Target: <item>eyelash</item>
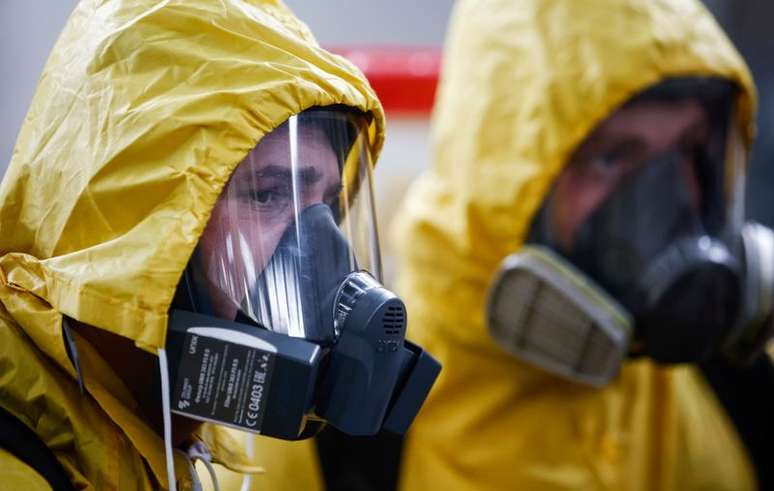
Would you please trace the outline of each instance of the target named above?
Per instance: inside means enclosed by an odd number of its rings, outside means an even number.
[[[290,201],[291,197],[291,193],[285,186],[275,185],[276,186],[271,186],[248,193],[248,198],[256,207],[261,208],[276,207],[279,206],[273,203],[277,200],[282,199],[285,203]],[[260,195],[268,195],[272,198],[268,200],[262,200]]]
[[[260,189],[251,191],[245,191],[239,194],[239,198],[244,201],[249,202],[251,207],[257,211],[274,213],[283,211],[288,207],[292,200],[293,193],[288,185],[280,184],[268,184]],[[340,198],[343,188],[339,188],[335,192],[331,192],[323,197],[323,203],[327,204],[334,212],[338,211]]]
[[[608,175],[612,172],[624,172],[628,170],[620,167],[621,165],[630,164],[626,166],[629,167],[636,161],[639,150],[636,144],[626,143],[616,146],[605,153],[590,160],[588,169],[603,172]]]

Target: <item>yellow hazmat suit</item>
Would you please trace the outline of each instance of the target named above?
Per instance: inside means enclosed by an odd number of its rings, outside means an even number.
[[[629,490],[750,489],[756,486],[753,471],[733,426],[699,372],[691,366],[661,368],[646,360],[628,363],[614,384],[600,390],[575,385],[516,361],[491,342],[485,323],[485,298],[499,262],[522,245],[530,223],[569,156],[594,127],[630,97],[670,76],[720,76],[739,84],[738,121],[748,147],[753,135],[755,88],[745,64],[708,12],[695,0],[461,0],[454,10],[434,118],[434,165],[413,185],[393,232],[405,262],[398,289],[407,303],[413,337],[444,364],[443,371],[409,434],[401,480],[403,490],[624,489]]]
[[[106,360],[84,338],[76,336],[87,394],[82,397],[62,339],[63,315],[133,340],[137,347],[155,354],[165,344],[167,312],[179,279],[223,187],[237,164],[271,130],[308,107],[344,104],[372,114],[371,139],[375,156],[383,143],[384,120],[381,106],[362,74],[344,59],[321,50],[309,31],[279,0],[164,1],[148,0],[82,0],[73,12],[45,67],[0,189],[0,406],[29,426],[56,455],[78,489],[113,490],[154,489],[167,486],[163,441],[140,415],[137,403]],[[216,461],[238,471],[255,471],[255,464],[242,455],[243,435],[204,425],[197,436],[207,443]],[[0,450],[0,490],[38,489],[43,482],[31,467]],[[192,487],[192,477],[185,459],[176,454],[176,468],[181,490]],[[316,472],[313,459],[296,458],[298,474]],[[309,444],[281,447],[281,451],[310,456]]]

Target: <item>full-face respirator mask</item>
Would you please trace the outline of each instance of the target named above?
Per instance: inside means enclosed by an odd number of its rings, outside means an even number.
[[[418,346],[405,340],[407,316],[403,301],[379,282],[380,270],[378,241],[371,184],[371,159],[366,116],[348,110],[331,108],[306,110],[265,136],[235,171],[222,194],[181,281],[170,318],[167,349],[170,364],[171,412],[285,440],[309,438],[327,423],[350,435],[373,435],[384,429],[401,434],[407,430],[440,371],[440,364]]]
[[[647,98],[694,97],[703,104],[713,125],[708,141],[717,141],[692,148],[673,146],[636,163],[574,233],[571,247],[561,244],[556,232],[557,187],[534,220],[527,244],[503,261],[491,287],[487,312],[490,331],[497,343],[518,358],[568,379],[595,386],[605,385],[616,376],[623,361],[630,356],[646,355],[662,363],[699,362],[713,356],[724,356],[742,364],[761,353],[773,334],[772,305],[774,298],[774,232],[760,224],[741,222],[746,152],[731,114],[734,89],[729,83],[716,80],[678,80],[665,82],[643,95]]]

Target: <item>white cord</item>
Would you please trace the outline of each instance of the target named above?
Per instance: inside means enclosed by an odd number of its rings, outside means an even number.
[[[254,457],[254,442],[255,436],[251,433],[245,432],[245,449],[248,457],[251,461],[251,464]],[[247,473],[244,477],[242,483],[240,491],[249,491],[251,487],[252,481],[252,474]]]
[[[200,461],[205,465],[210,476],[213,485],[214,491],[220,491],[217,475],[213,466],[212,465],[212,457],[208,449],[204,443],[200,441],[191,444],[188,448],[186,452],[184,452],[188,459],[193,463]],[[191,467],[193,473],[196,474],[195,467]]]
[[[170,491],[176,491],[176,478],[175,474],[172,441],[172,428],[171,413],[170,388],[168,366],[165,349],[159,349],[158,353],[159,357],[160,376],[161,380],[162,402],[164,438],[168,485]]]
[[[214,491],[220,491],[219,484],[215,470],[210,461],[206,459],[201,457],[196,456],[192,458],[192,462],[200,461],[204,464],[207,469],[213,484]]]

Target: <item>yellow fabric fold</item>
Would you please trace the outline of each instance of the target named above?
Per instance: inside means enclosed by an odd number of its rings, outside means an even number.
[[[16,412],[29,420],[36,400],[21,387],[19,374],[36,372],[47,388],[46,405],[62,406],[61,435],[76,435],[75,442],[57,455],[81,486],[94,489],[146,489],[166,481],[162,440],[150,429],[107,361],[81,339],[83,369],[88,396],[80,396],[62,336],[62,315],[133,340],[139,348],[155,354],[165,343],[168,310],[179,279],[223,187],[237,164],[267,133],[306,108],[342,104],[370,114],[372,153],[377,157],[384,140],[383,110],[363,74],[347,61],[320,48],[307,27],[279,0],[81,0],[71,15],[44,68],[0,190],[0,336],[21,346],[15,351],[0,347],[0,406],[15,405]],[[260,471],[260,465],[243,454],[241,441],[218,429],[204,429],[200,436],[213,450],[216,459],[238,471]],[[177,475],[185,479],[187,472],[183,467]]]

